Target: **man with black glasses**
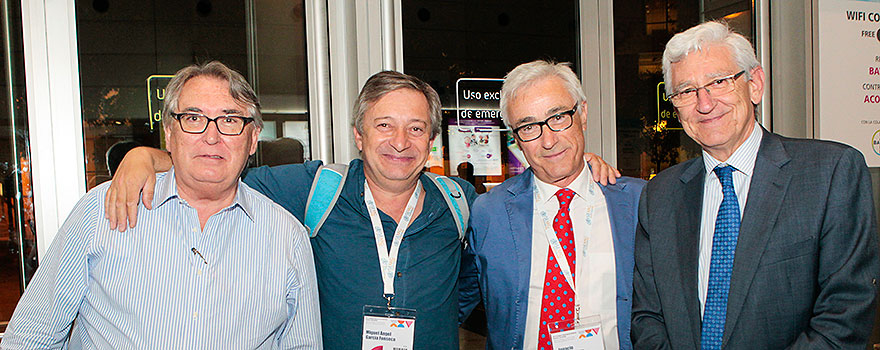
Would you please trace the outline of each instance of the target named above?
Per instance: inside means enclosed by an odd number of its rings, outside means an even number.
[[[154,208],[136,207],[142,224],[124,233],[112,229],[104,216],[104,199],[110,183],[97,186],[81,199],[59,231],[17,307],[2,341],[2,349],[321,349],[321,329],[314,261],[305,229],[290,213],[238,180],[249,155],[255,153],[258,135],[263,124],[256,95],[241,75],[218,62],[184,67],[168,84],[163,116],[165,139],[174,167],[157,175]]]
[[[476,273],[487,316],[489,349],[558,349],[568,347],[594,349],[631,349],[629,338],[630,301],[633,265],[633,239],[635,231],[638,198],[644,185],[643,180],[624,177],[606,186],[593,181],[591,169],[584,160],[587,107],[580,82],[568,65],[543,61],[535,61],[518,66],[507,75],[501,91],[501,108],[505,122],[511,129],[530,166],[526,172],[510,179],[474,201],[472,219],[467,253],[474,264],[465,266],[467,273]],[[463,286],[462,310],[466,315],[478,301],[475,284]]]

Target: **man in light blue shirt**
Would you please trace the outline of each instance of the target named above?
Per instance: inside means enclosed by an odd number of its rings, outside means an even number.
[[[242,76],[216,61],[203,65],[184,68],[169,82],[163,116],[166,143],[175,167],[158,176],[154,210],[138,209],[142,224],[126,232],[112,231],[104,217],[104,201],[109,185],[98,186],[81,199],[60,230],[36,274],[19,303],[0,346],[4,349],[59,348],[110,349],[294,349],[321,349],[321,327],[313,256],[303,226],[285,210],[238,180],[249,155],[254,153],[262,124],[257,97]]]

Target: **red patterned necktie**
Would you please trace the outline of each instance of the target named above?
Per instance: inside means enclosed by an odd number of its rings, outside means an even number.
[[[553,227],[566,259],[557,259],[551,249],[548,253],[542,298],[538,339],[538,350],[552,350],[552,343],[548,328],[558,322],[560,326],[570,328],[574,320],[574,293],[562,274],[561,269],[567,259],[571,274],[573,279],[575,274],[575,258],[574,235],[569,214],[569,206],[574,194],[572,190],[565,188],[556,192],[556,196],[559,201],[560,207],[553,221]]]

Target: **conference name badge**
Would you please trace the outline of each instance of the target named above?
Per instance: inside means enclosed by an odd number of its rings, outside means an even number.
[[[414,333],[416,317],[416,310],[412,309],[400,308],[384,306],[374,306],[366,305],[363,310],[364,321],[362,341],[362,350],[413,350]]]
[[[604,342],[602,334],[600,318],[596,315],[588,318],[576,325],[568,324],[557,322],[547,325],[551,337],[554,350],[604,350]]]

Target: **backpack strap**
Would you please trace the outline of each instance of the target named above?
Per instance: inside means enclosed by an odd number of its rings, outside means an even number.
[[[443,176],[428,172],[425,173],[443,194],[443,197],[453,215],[459,235],[459,240],[464,241],[469,218],[469,207],[467,199],[462,189],[459,184],[449,177]]]
[[[308,196],[303,226],[308,230],[310,238],[314,238],[334,207],[339,197],[347,176],[348,170],[348,164],[337,164],[333,163],[320,166],[317,171]]]

